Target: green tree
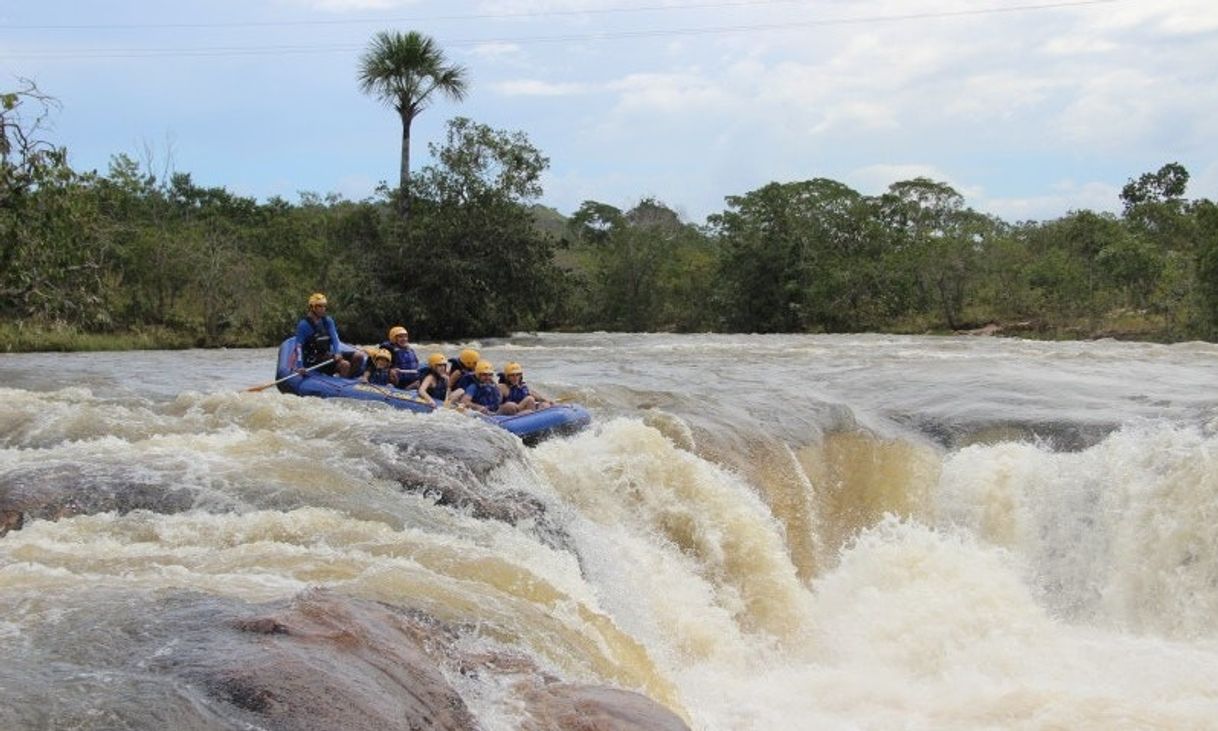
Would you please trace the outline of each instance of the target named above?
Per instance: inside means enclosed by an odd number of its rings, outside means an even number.
[[[1201,200],[1196,207],[1199,234],[1197,264],[1196,271],[1199,290],[1201,294],[1201,328],[1204,335],[1212,340],[1218,341],[1218,205],[1208,200]]]
[[[1121,197],[1124,207],[1124,218],[1131,230],[1155,246],[1161,254],[1170,251],[1182,251],[1191,256],[1196,239],[1195,220],[1190,210],[1190,203],[1184,198],[1190,173],[1181,165],[1173,162],[1165,165],[1153,173],[1145,173],[1136,180],[1130,180],[1122,190]]]
[[[1179,202],[1183,198],[1190,175],[1185,167],[1172,161],[1153,173],[1144,173],[1136,181],[1131,179],[1123,188],[1120,196],[1127,215],[1139,206],[1149,203]]]
[[[728,210],[707,219],[713,232],[720,238],[723,256],[718,277],[723,286],[725,312],[728,326],[736,330],[764,332],[787,332],[801,330],[806,322],[803,313],[804,272],[801,234],[804,228],[796,202],[800,185],[772,183],[744,195],[727,197]]]
[[[890,257],[912,277],[920,306],[936,309],[947,328],[958,329],[964,325],[963,315],[970,289],[977,277],[982,252],[1000,230],[996,220],[965,207],[963,197],[949,185],[920,177],[911,180],[894,183],[879,201],[881,216],[892,237]]]
[[[179,299],[191,279],[190,242],[181,225],[181,219],[170,200],[169,181],[158,177],[127,154],[112,157],[107,176],[98,181],[96,192],[115,241],[123,286],[118,289],[116,304],[123,324],[133,323],[181,326],[176,311]]]
[[[860,311],[870,308],[876,294],[873,263],[878,243],[869,237],[870,207],[864,198],[842,183],[820,178],[796,183],[773,183],[747,194],[726,199],[730,210],[710,217],[708,221],[722,248],[719,278],[727,321],[731,328],[764,332],[787,332],[819,329],[844,330],[856,328]]]
[[[1111,282],[1124,291],[1126,304],[1138,308],[1146,308],[1150,303],[1150,297],[1165,266],[1164,258],[1160,251],[1140,237],[1126,233],[1115,238],[1098,253],[1097,262]]]
[[[461,66],[447,63],[444,53],[431,38],[414,31],[405,34],[383,31],[375,35],[369,47],[361,58],[358,79],[362,91],[375,97],[395,109],[401,121],[402,129],[400,160],[399,205],[403,219],[409,215],[410,201],[410,157],[411,127],[414,119],[426,109],[435,93],[439,93],[456,101],[464,99],[468,86],[466,70]]]
[[[41,92],[31,80],[21,80],[17,91],[0,93],[0,311],[7,315],[53,323],[83,324],[106,329],[113,323],[105,295],[112,248],[91,190],[95,177],[77,175],[66,163],[66,150],[43,138],[51,113],[59,106],[55,100]]]
[[[417,178],[418,205],[408,230],[397,229],[398,249],[382,257],[380,274],[382,301],[395,320],[407,320],[418,337],[449,337],[507,333],[513,329],[540,327],[552,319],[562,287],[561,274],[554,266],[554,240],[535,229],[531,205],[541,192],[540,179],[549,162],[522,133],[496,130],[460,117],[449,122],[445,144],[430,146],[436,164],[423,168]]]
[[[1082,210],[1071,212],[1059,219],[1024,228],[1021,233],[1032,259],[1028,271],[1028,284],[1035,292],[1042,306],[1042,313],[1051,319],[1064,320],[1083,317],[1092,325],[1101,314],[1111,306],[1103,270],[1098,263],[1100,252],[1115,241],[1128,236],[1120,220],[1110,214]]]
[[[626,213],[605,203],[585,201],[572,217],[569,226],[588,285],[580,289],[577,316],[582,324],[589,327],[641,331],[701,328],[713,320],[711,314],[715,258],[706,237],[694,227],[682,222],[677,213],[655,199],[647,198]]]

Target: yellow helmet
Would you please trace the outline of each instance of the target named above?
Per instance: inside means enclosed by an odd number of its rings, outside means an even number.
[[[479,360],[475,367],[475,375],[494,374],[494,368],[491,362],[486,360]]]
[[[427,362],[429,367],[434,368],[446,364],[447,360],[443,353],[432,353],[428,358]]]
[[[387,362],[392,362],[392,354],[386,349],[378,348],[373,351],[372,356],[374,362],[378,362],[383,360]]]
[[[479,361],[480,357],[478,351],[471,349],[464,349],[459,354],[458,359],[465,368],[474,368]]]
[[[404,327],[399,325],[391,328],[388,332],[388,339],[391,341],[395,339],[398,335],[408,335],[408,330]]]
[[[326,297],[323,293],[318,292],[311,295],[308,299],[308,307],[311,308],[318,305],[328,305]]]
[[[505,376],[522,375],[523,369],[519,363],[515,362],[510,362],[505,365],[504,374]]]

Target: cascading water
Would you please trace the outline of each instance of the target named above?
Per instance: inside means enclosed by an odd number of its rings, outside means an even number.
[[[397,728],[427,718],[438,728],[652,728],[737,729],[1218,728],[1218,368],[1218,347],[948,338],[944,337],[531,335],[479,345],[493,361],[519,360],[537,387],[588,404],[597,420],[591,430],[530,449],[503,431],[453,413],[419,415],[368,405],[239,392],[266,379],[271,351],[61,355],[53,373],[37,366],[45,356],[0,356],[0,728]]]

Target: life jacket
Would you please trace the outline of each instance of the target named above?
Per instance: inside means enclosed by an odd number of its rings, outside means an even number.
[[[390,372],[388,368],[379,369],[374,366],[368,371],[368,384],[387,386],[390,385]]]
[[[508,383],[508,393],[504,399],[505,402],[515,403],[519,403],[531,394],[525,381],[521,380],[517,385],[513,386]]]
[[[470,396],[472,402],[484,407],[489,411],[493,412],[498,410],[501,402],[501,395],[497,384],[491,383],[485,384],[478,382],[466,389],[466,395]]]
[[[380,347],[389,351],[392,358],[391,367],[401,370],[412,371],[418,371],[419,367],[419,361],[415,352],[409,345],[401,349],[389,340],[381,343]]]
[[[446,398],[448,390],[447,378],[442,374],[437,373],[433,384],[428,393],[434,400],[442,400]],[[430,372],[430,366],[425,366],[419,371],[420,385]]]
[[[478,384],[477,378],[475,374],[469,371],[464,371],[458,376],[456,381],[453,385],[453,389],[459,389],[470,390],[474,385]]]
[[[304,367],[309,367],[328,360],[332,357],[332,345],[327,326],[328,316],[324,316],[316,322],[311,318],[305,318],[312,328],[312,333],[306,341],[301,345],[301,353]]]

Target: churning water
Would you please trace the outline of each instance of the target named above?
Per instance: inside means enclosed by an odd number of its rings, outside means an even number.
[[[391,728],[407,717],[431,717],[439,728],[517,729],[559,725],[538,700],[548,687],[613,688],[637,692],[672,711],[693,729],[1218,729],[1218,345],[1035,342],[977,337],[522,335],[478,344],[496,364],[519,359],[535,389],[587,404],[596,421],[584,434],[528,448],[502,430],[453,413],[420,415],[373,406],[240,391],[273,377],[273,350],[0,356],[0,728]]]

